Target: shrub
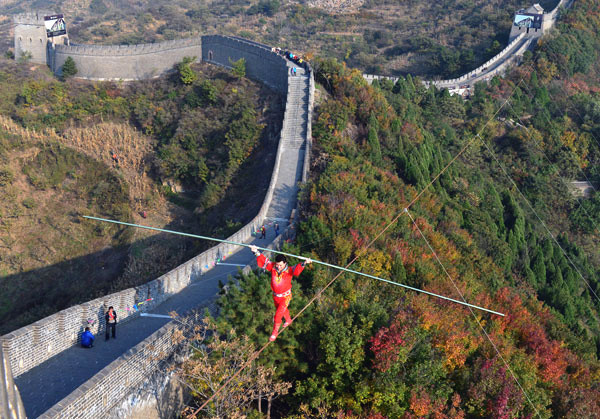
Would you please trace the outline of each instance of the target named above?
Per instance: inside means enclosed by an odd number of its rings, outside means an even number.
[[[29,209],[32,209],[36,207],[37,205],[34,199],[32,198],[27,198],[22,201],[23,206]]]
[[[0,168],[0,186],[3,186],[10,185],[14,179],[14,175],[12,171],[8,168]]]
[[[195,60],[195,57],[184,57],[183,61],[176,66],[179,72],[179,80],[185,85],[189,85],[193,83],[193,82],[197,80],[198,76],[191,67],[191,63]]]
[[[245,59],[243,58],[238,59],[240,60],[235,61],[235,62],[230,60],[230,64],[232,65],[232,72],[236,77],[241,78],[245,77],[246,73],[246,66]]]

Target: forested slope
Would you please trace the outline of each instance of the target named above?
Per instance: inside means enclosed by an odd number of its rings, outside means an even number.
[[[278,382],[294,384],[289,394],[275,401],[274,411],[278,417],[434,417],[438,418],[595,417],[600,410],[600,317],[598,192],[585,200],[576,200],[566,185],[577,178],[599,182],[600,144],[598,81],[598,11],[593,1],[580,1],[568,15],[557,33],[546,39],[528,61],[508,75],[479,86],[469,102],[433,89],[427,90],[409,76],[394,85],[367,86],[360,73],[328,59],[316,61],[317,79],[324,89],[313,129],[315,144],[311,181],[303,192],[303,213],[296,241],[285,250],[344,266],[357,255],[354,269],[434,292],[506,313],[505,317],[470,311],[464,307],[362,277],[343,274],[259,357],[259,365],[274,367]],[[220,331],[236,330],[237,336],[247,336],[259,348],[268,336],[273,309],[265,274],[256,273],[243,277],[238,288],[230,288],[221,300]],[[294,315],[338,273],[316,265],[304,272],[296,283],[290,310]],[[256,398],[249,397],[237,407],[258,417]],[[370,247],[366,246],[400,214],[399,218]],[[408,216],[402,211],[415,199]]]

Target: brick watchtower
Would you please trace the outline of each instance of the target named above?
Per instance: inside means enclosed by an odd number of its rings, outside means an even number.
[[[41,64],[49,64],[51,61],[48,56],[48,45],[49,41],[55,44],[61,43],[68,44],[68,34],[58,36],[48,39],[45,24],[45,17],[53,14],[49,12],[34,12],[17,15],[12,19],[15,25],[14,32],[15,59],[21,58],[24,53],[29,52],[31,55],[31,62]]]

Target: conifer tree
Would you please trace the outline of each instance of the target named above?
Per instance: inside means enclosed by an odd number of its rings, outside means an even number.
[[[76,66],[76,64],[72,57],[68,56],[65,62],[62,67],[62,79],[66,79],[73,76],[77,74],[78,70]]]

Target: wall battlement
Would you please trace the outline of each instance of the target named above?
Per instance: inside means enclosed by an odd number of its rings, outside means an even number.
[[[60,54],[73,55],[106,56],[131,56],[157,53],[170,50],[194,46],[201,46],[202,42],[202,37],[195,37],[186,39],[167,41],[158,43],[154,43],[130,45],[79,45],[75,44],[67,45],[56,45],[55,52]]]
[[[460,91],[466,83],[470,85],[479,81],[484,81],[501,74],[511,65],[519,61],[524,53],[541,35],[546,33],[553,27],[556,22],[557,14],[561,7],[569,8],[574,0],[560,0],[556,7],[550,12],[544,14],[544,17],[542,29],[539,33],[535,32],[528,34],[524,32],[518,33],[510,37],[511,41],[504,49],[482,65],[458,78],[445,80],[422,81],[428,87],[433,85],[439,88],[447,88],[452,92]],[[376,80],[391,80],[394,84],[398,81],[398,77],[385,76],[368,74],[362,74],[369,84]],[[511,52],[519,43],[520,47]]]
[[[154,78],[165,74],[172,70],[176,64],[182,61],[184,57],[195,57],[199,61],[202,55],[202,36],[151,44],[125,45],[53,45],[49,47],[49,65],[54,73],[60,75],[65,61],[69,56],[74,60],[78,70],[77,77],[90,80],[137,80]]]
[[[44,17],[52,14],[52,12],[46,11],[38,11],[36,12],[31,12],[19,14],[13,17],[13,21],[15,24],[32,25],[38,25],[44,26]]]

